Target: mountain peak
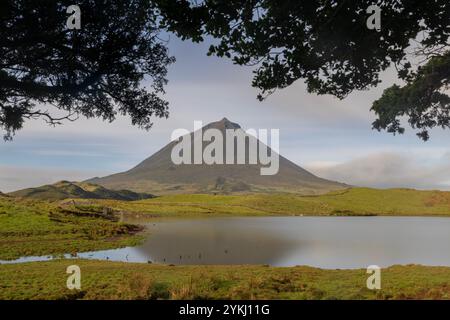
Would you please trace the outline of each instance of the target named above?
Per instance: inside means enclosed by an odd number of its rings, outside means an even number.
[[[319,194],[334,190],[346,189],[346,185],[320,178],[293,163],[280,155],[278,173],[274,175],[261,175],[261,164],[241,164],[237,165],[223,164],[174,164],[172,158],[172,150],[177,141],[173,141],[146,159],[133,168],[127,171],[101,178],[90,179],[89,182],[100,185],[112,190],[128,189],[137,192],[143,192],[155,194],[186,193],[224,193],[257,192],[291,192],[305,194]],[[241,126],[224,117],[221,120],[204,125],[202,130],[217,129],[224,133],[226,129],[242,130]],[[191,139],[195,139],[194,133],[190,132]],[[204,149],[207,144],[201,141]],[[223,154],[226,158],[226,147]]]
[[[204,129],[208,129],[213,128],[221,130],[230,129],[239,129],[242,127],[238,124],[230,121],[225,117],[219,121],[213,122],[210,123],[205,126]]]

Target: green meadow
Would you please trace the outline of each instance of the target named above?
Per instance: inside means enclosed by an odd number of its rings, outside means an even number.
[[[325,270],[303,266],[283,268],[263,266],[178,266],[124,263],[105,261],[76,260],[56,260],[48,262],[30,263],[15,265],[0,265],[0,299],[179,299],[450,299],[450,268],[417,266],[419,265],[393,266],[382,270],[381,290],[369,290],[366,286],[367,275],[364,269],[348,270]],[[81,272],[81,290],[69,290],[66,286],[67,277],[66,268],[74,264],[79,265]]]
[[[137,244],[142,238],[138,233],[140,228],[134,225],[120,223],[104,218],[92,211],[75,210],[71,211],[62,211],[56,204],[42,201],[19,199],[7,197],[0,197],[0,259],[6,260],[18,258],[22,256],[39,255],[55,255],[102,249],[108,249]]]
[[[99,205],[109,206],[130,213],[163,217],[204,216],[225,216],[229,215],[242,216],[304,215],[317,216],[359,216],[372,215],[395,216],[450,216],[450,192],[436,191],[421,191],[409,189],[388,189],[384,190],[364,188],[354,188],[345,190],[333,192],[322,195],[310,196],[304,196],[293,194],[264,194],[222,195],[197,194],[189,195],[168,195],[146,200],[129,202],[105,200],[95,201]]]
[[[72,259],[64,259],[46,262],[0,265],[0,299],[450,299],[450,268],[418,266],[414,265],[390,267],[382,271],[382,290],[372,291],[367,289],[365,283],[368,276],[364,270],[324,270],[308,267],[276,268],[265,266],[179,266],[126,263]],[[302,215],[323,216],[450,216],[450,192],[398,189],[382,190],[355,188],[318,196],[303,196],[292,194],[198,195],[172,195],[137,201],[127,201],[82,199],[58,201],[46,201],[0,196],[0,259],[6,260],[33,255],[49,255],[58,257],[62,254],[137,245],[145,238],[145,230],[135,224],[121,222],[145,218],[149,219],[193,217]],[[66,288],[67,275],[64,270],[71,264],[80,265],[82,272],[82,291],[71,291]]]

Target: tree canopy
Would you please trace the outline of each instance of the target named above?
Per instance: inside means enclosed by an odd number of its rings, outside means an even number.
[[[260,89],[259,99],[263,100],[275,90],[288,87],[298,80],[305,81],[309,93],[330,94],[342,99],[355,90],[365,90],[380,84],[380,73],[394,65],[397,69],[400,83],[386,89],[381,97],[373,102],[372,109],[377,117],[372,128],[393,133],[404,133],[404,120],[419,131],[418,135],[426,141],[429,137],[428,129],[439,126],[447,129],[450,125],[449,71],[450,67],[450,2],[446,0],[316,0],[202,0],[148,0],[112,1],[80,0],[76,2],[81,9],[81,29],[69,30],[66,25],[69,15],[65,10],[74,3],[65,0],[50,1],[5,0],[0,2],[0,125],[6,132],[5,138],[9,140],[28,118],[43,118],[52,125],[66,120],[74,120],[80,115],[113,121],[118,114],[130,115],[133,124],[148,129],[152,124],[152,117],[168,117],[168,103],[161,98],[167,79],[167,66],[175,60],[168,55],[167,44],[158,37],[162,30],[172,32],[182,38],[199,42],[210,36],[216,39],[207,54],[230,58],[236,64],[254,66],[253,86]],[[381,30],[367,29],[366,21],[370,15],[366,9],[374,3],[381,9]],[[46,110],[49,105],[55,106],[59,113]]]
[[[330,94],[342,99],[355,90],[363,90],[378,85],[380,73],[393,65],[397,68],[399,77],[405,83],[386,89],[382,97],[373,103],[372,109],[378,117],[372,126],[379,130],[385,129],[393,133],[404,133],[400,120],[406,118],[411,126],[420,130],[418,134],[422,139],[428,139],[428,129],[438,126],[449,128],[450,97],[444,91],[448,89],[450,64],[449,56],[450,16],[450,2],[446,0],[363,0],[357,1],[335,0],[268,0],[191,1],[160,0],[159,4],[166,27],[183,38],[190,38],[195,41],[202,41],[206,35],[219,39],[218,43],[210,47],[209,54],[231,58],[235,64],[256,66],[252,85],[260,89],[259,100],[278,89],[284,88],[301,79],[305,81],[309,92],[320,94]],[[381,10],[381,31],[369,30],[366,25],[369,14],[366,9],[375,3]]]
[[[23,127],[24,120],[32,118],[42,118],[51,124],[57,124],[64,120],[75,120],[80,114],[89,117],[98,117],[111,121],[119,114],[129,115],[133,124],[147,129],[152,125],[151,116],[168,117],[167,102],[161,98],[166,82],[167,66],[175,60],[169,56],[165,43],[158,39],[159,28],[157,12],[152,1],[140,0],[114,1],[80,0],[76,2],[81,10],[81,29],[68,29],[66,23],[70,15],[65,11],[74,1],[48,1],[6,0],[0,2],[0,126],[6,131],[5,138],[10,140],[15,132]],[[56,107],[56,112],[48,109],[51,105]]]

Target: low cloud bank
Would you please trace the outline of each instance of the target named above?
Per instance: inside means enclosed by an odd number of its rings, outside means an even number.
[[[390,188],[401,187],[421,189],[433,189],[450,190],[450,153],[445,154],[442,158],[432,163],[424,164],[417,160],[411,155],[401,153],[389,152],[382,152],[384,153],[373,154],[363,157],[354,159],[347,162],[335,164],[335,163],[318,162],[305,165],[306,169],[321,177],[347,183],[352,185],[359,186],[382,188]]]

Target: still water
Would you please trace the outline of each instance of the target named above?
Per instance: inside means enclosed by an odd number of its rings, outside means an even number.
[[[377,265],[383,267],[395,264],[416,264],[450,266],[450,218],[400,217],[241,217],[239,218],[218,218],[162,221],[148,223],[149,237],[143,245],[137,247],[84,253],[80,253],[78,257],[120,261],[174,264],[265,264],[276,266],[308,265],[324,268],[362,268],[371,265]],[[21,262],[48,259],[44,257],[25,257],[14,262]]]

